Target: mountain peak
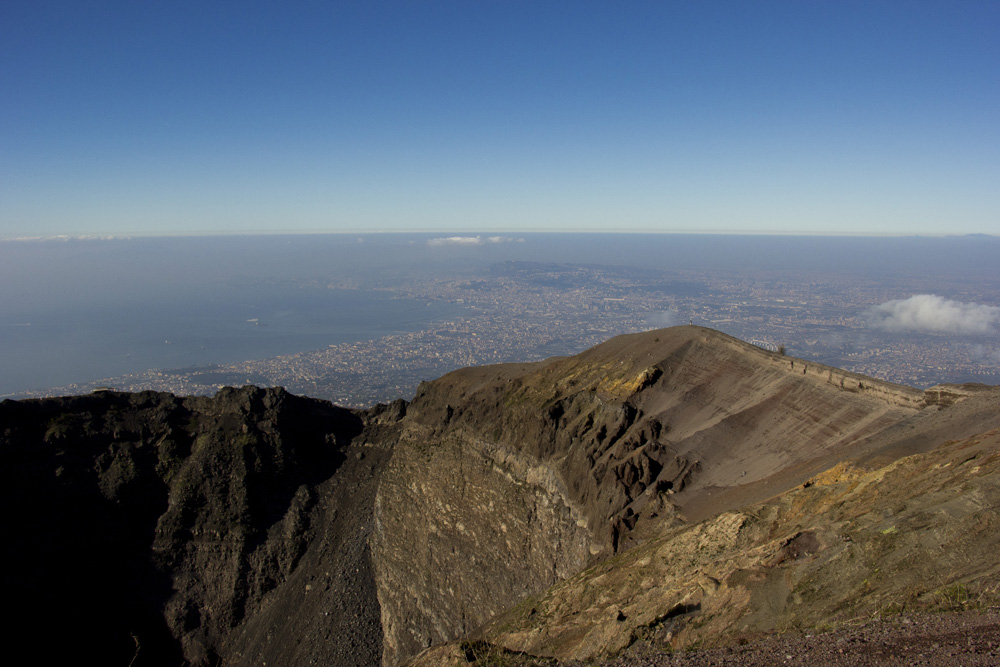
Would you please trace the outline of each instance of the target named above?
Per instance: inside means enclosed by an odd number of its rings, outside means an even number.
[[[904,595],[933,596],[897,565],[907,559],[958,566],[934,585],[978,585],[993,571],[972,564],[996,545],[984,537],[955,541],[952,527],[929,517],[948,515],[969,535],[995,503],[999,388],[979,385],[939,385],[924,392],[768,351],[700,326],[684,326],[617,337],[577,355],[539,362],[464,368],[422,385],[414,400],[352,412],[273,388],[226,388],[211,399],[105,392],[90,396],[0,403],[3,491],[8,506],[26,508],[13,522],[7,585],[23,615],[18,635],[34,636],[50,608],[58,607],[73,652],[155,664],[274,663],[399,664],[428,646],[452,641],[484,628],[482,637],[515,651],[584,659],[642,640],[679,647],[740,626],[768,630],[793,613],[812,620],[838,606],[860,614],[869,602],[860,592],[831,585],[822,566],[862,559],[868,571],[897,571],[898,581],[871,583],[886,605]],[[925,526],[944,547],[925,554],[926,539],[895,539]],[[845,575],[852,583],[865,570],[854,567]],[[801,582],[775,598],[787,581]]]

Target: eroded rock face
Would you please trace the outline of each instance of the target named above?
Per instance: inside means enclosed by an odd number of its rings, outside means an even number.
[[[829,529],[792,521],[777,536],[749,507],[802,485],[847,458],[874,469],[997,426],[996,392],[980,387],[937,387],[925,393],[769,353],[697,326],[619,337],[574,357],[538,363],[463,369],[421,386],[415,399],[355,412],[274,389],[225,389],[212,399],[108,392],[83,397],[0,403],[0,494],[13,513],[4,544],[5,588],[20,616],[11,631],[41,645],[56,626],[62,642],[45,653],[52,661],[90,656],[120,664],[324,664],[397,666],[429,645],[466,637],[501,614],[513,630],[488,626],[512,648],[585,658],[651,628],[676,636],[686,618],[712,610],[744,609],[760,590],[741,580],[739,556],[730,571],[706,574],[726,549],[773,573],[832,550]],[[545,614],[512,607],[549,589]],[[558,628],[541,617],[562,618]]]
[[[736,509],[794,487],[846,457],[873,455],[899,442],[900,434],[934,420],[939,403],[920,392],[759,350],[720,333],[694,327],[620,337],[574,357],[539,363],[462,369],[421,387],[401,423],[393,458],[379,486],[373,549],[385,637],[384,665],[391,666],[432,644],[464,636],[498,612],[573,572],[692,520]]]
[[[616,550],[620,536],[635,524],[634,504],[640,497],[648,501],[683,485],[693,468],[660,440],[664,428],[655,420],[647,420],[626,400],[608,400],[587,389],[552,400],[539,397],[532,382],[544,365],[490,367],[452,375],[422,386],[403,419],[391,462],[381,480],[376,503],[376,529],[372,544],[385,637],[384,665],[394,665],[430,645],[464,635],[524,598],[540,591]],[[635,392],[653,384],[659,372],[648,371],[626,390]]]
[[[990,608],[998,602],[996,549],[1000,548],[1000,534],[990,528],[1000,521],[1000,428],[970,438],[944,442],[931,452],[909,456],[872,471],[842,464],[766,502],[723,514],[693,526],[680,526],[616,558],[581,573],[491,623],[479,636],[507,649],[568,660],[597,660],[630,648],[638,656],[645,650],[667,651],[729,643],[786,628],[807,629],[908,612]]]
[[[1,485],[5,507],[24,507],[11,518],[12,539],[5,540],[5,589],[18,612],[18,634],[35,638],[58,627],[59,642],[45,653],[53,659],[66,653],[126,664],[210,664],[219,661],[222,648],[248,619],[266,617],[276,595],[329,528],[318,520],[330,521],[338,474],[350,481],[375,477],[344,465],[351,438],[362,428],[359,417],[324,402],[291,396],[282,390],[249,388],[221,391],[216,397],[180,399],[168,394],[103,394],[73,398],[3,403],[0,409],[3,460]],[[241,652],[248,656],[269,651],[266,635],[241,643]],[[377,623],[378,612],[373,596],[365,605],[370,622]],[[380,653],[380,641],[368,647],[369,661]],[[226,662],[240,665],[240,657],[230,652]]]
[[[385,637],[384,664],[394,665],[429,645],[465,635],[529,594],[536,593],[582,568],[590,556],[591,539],[586,520],[569,500],[548,468],[489,443],[471,439],[446,438],[423,446],[412,431],[399,445],[382,479],[375,504],[375,527],[372,544]]]

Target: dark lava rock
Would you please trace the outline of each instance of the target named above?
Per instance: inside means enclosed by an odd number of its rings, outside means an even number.
[[[374,665],[381,657],[381,624],[366,542],[377,475],[386,453],[380,450],[362,458],[345,454],[363,426],[359,416],[323,401],[292,396],[282,389],[224,389],[212,398],[178,398],[168,394],[102,392],[87,396],[0,403],[0,488],[8,516],[4,545],[3,585],[13,618],[6,632],[50,662],[94,658],[105,664],[159,665],[241,663],[273,655],[287,664],[320,661],[344,665]]]

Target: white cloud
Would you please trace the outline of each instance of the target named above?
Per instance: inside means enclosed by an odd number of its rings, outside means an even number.
[[[469,237],[456,236],[454,237],[450,237],[436,238],[428,240],[427,244],[431,246],[456,245],[464,246],[477,245],[482,245],[484,242],[481,236]]]
[[[890,301],[870,308],[866,313],[866,318],[870,326],[889,331],[902,331],[906,330],[964,334],[987,334],[992,332],[1000,321],[1000,308],[976,303],[964,303],[929,294],[919,294],[906,299]]]
[[[431,246],[457,245],[460,246],[477,246],[489,243],[494,244],[498,243],[523,242],[523,239],[515,239],[510,237],[496,236],[492,236],[484,238],[480,236],[456,236],[450,237],[435,238],[428,240],[427,244]]]

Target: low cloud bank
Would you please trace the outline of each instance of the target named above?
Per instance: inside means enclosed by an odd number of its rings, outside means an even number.
[[[509,237],[497,236],[484,237],[478,236],[455,236],[430,239],[426,242],[430,246],[456,245],[461,246],[479,246],[487,244],[507,243],[516,242],[523,242],[523,239],[517,239]]]
[[[961,334],[991,334],[1000,322],[1000,308],[983,304],[959,302],[930,294],[919,294],[906,299],[890,301],[870,308],[865,314],[868,325],[887,331],[924,331]]]

